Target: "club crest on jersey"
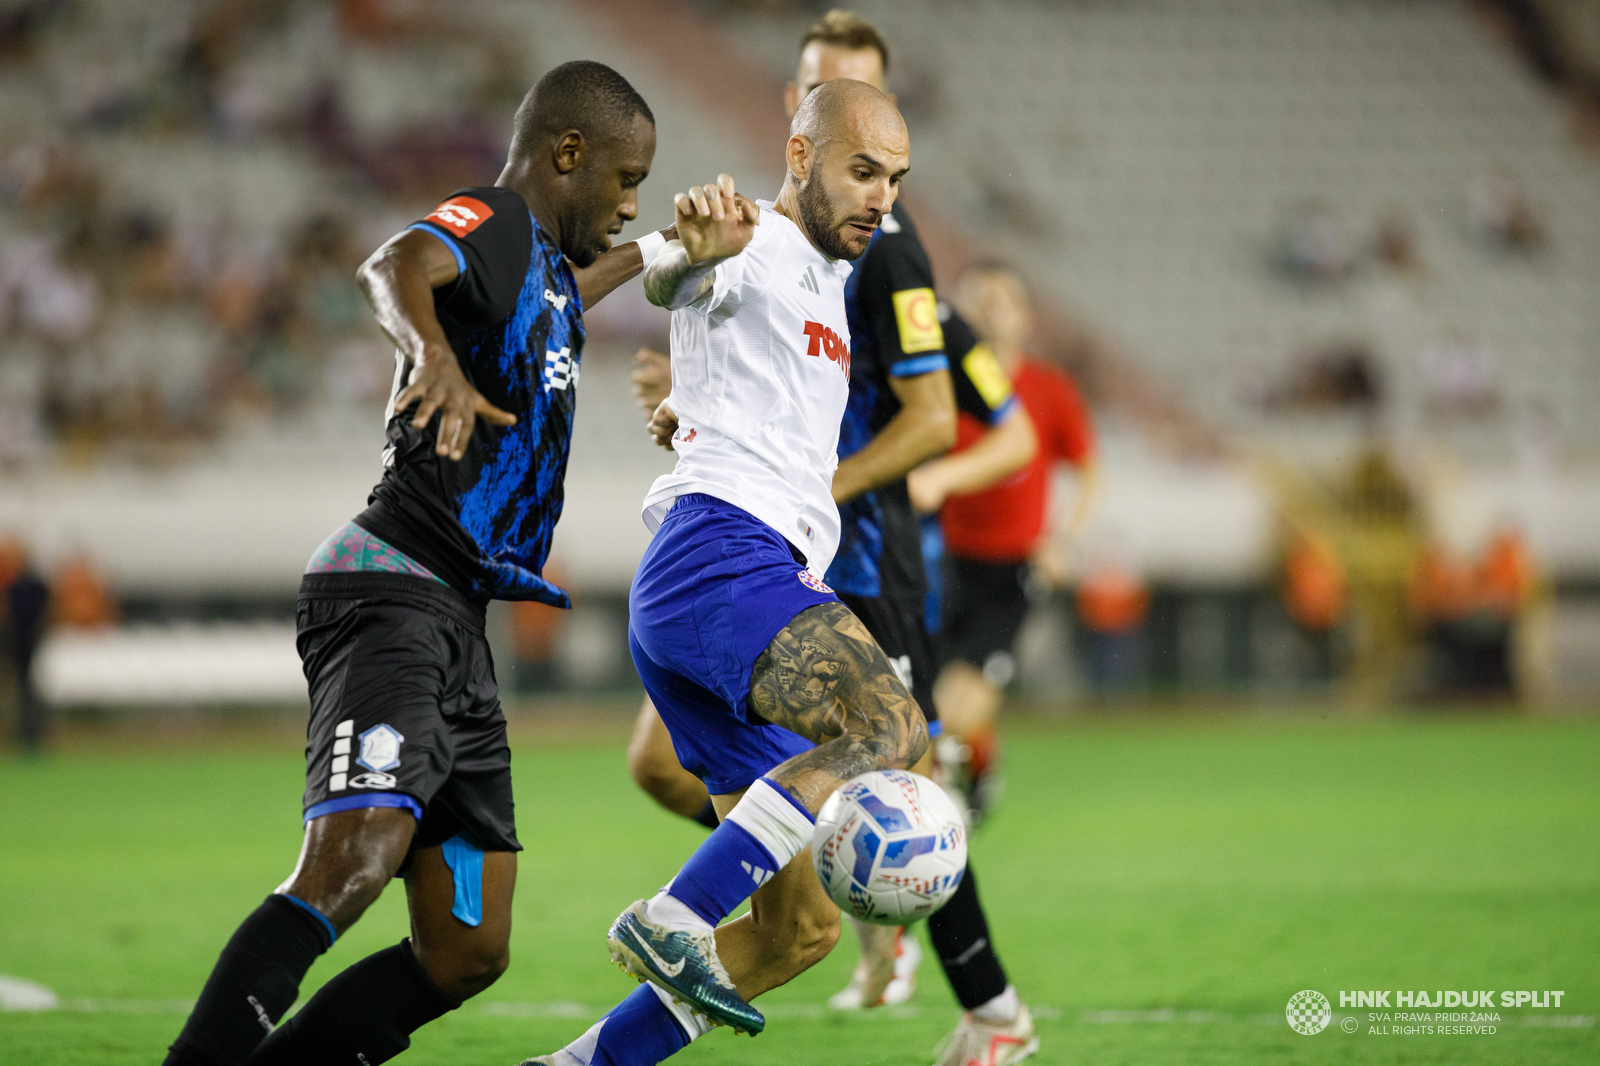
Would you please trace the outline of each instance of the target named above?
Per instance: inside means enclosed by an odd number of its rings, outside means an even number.
[[[372,771],[381,772],[389,770],[400,765],[400,749],[404,736],[387,724],[381,724],[365,731],[359,736],[360,752],[356,762]]]
[[[850,354],[848,346],[838,334],[819,322],[807,321],[804,325],[803,331],[810,341],[806,355],[814,357],[825,355],[829,360],[838,364],[848,378],[850,363]]]
[[[801,569],[797,575],[801,583],[814,591],[825,594],[833,594],[833,590],[820,579],[807,569]]]
[[[547,393],[553,389],[565,391],[569,386],[577,381],[579,374],[579,365],[572,359],[569,347],[564,346],[558,351],[547,351],[545,363],[543,370],[544,390]]]
[[[458,196],[445,201],[426,216],[426,220],[438,224],[456,236],[465,237],[493,215],[493,210],[480,200],[466,196]]]

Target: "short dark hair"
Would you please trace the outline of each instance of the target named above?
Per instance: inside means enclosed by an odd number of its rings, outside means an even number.
[[[575,129],[591,140],[604,141],[625,134],[636,117],[642,114],[654,127],[655,119],[647,103],[623,76],[604,64],[592,61],[571,61],[563,64],[546,73],[526,95],[515,115],[513,144],[528,145],[564,130]]]
[[[837,9],[829,11],[810,27],[802,39],[800,47],[801,52],[814,41],[854,50],[875,49],[879,52],[885,74],[889,68],[889,49],[878,29],[865,19],[853,12]]]

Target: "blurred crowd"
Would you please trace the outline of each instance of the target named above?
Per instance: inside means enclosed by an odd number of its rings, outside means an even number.
[[[372,400],[388,390],[392,362],[353,282],[360,260],[440,189],[493,179],[503,153],[504,126],[526,86],[533,57],[485,25],[452,18],[449,4],[427,0],[347,0],[333,5],[281,0],[233,0],[204,4],[156,3],[135,10],[96,0],[28,0],[0,16],[0,72],[41,87],[40,109],[0,121],[0,465],[14,466],[43,458],[89,459],[112,445],[155,460],[216,437],[231,427],[294,414],[316,399]],[[164,199],[127,182],[121,168],[128,144],[164,152],[196,152],[248,170],[253,152],[277,151],[318,195],[264,227],[234,189],[198,183]],[[401,91],[416,72],[448,73],[452,91],[427,94],[433,110],[375,117],[362,113],[347,60],[354,50]]]

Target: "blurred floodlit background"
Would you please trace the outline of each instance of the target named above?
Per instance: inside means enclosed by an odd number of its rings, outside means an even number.
[[[894,48],[891,81],[912,129],[914,169],[905,189],[946,289],[975,256],[1008,259],[1031,282],[1040,322],[1032,348],[1074,373],[1092,406],[1101,445],[1100,492],[1063,587],[1039,590],[1019,647],[1016,693],[1061,709],[1115,701],[1315,698],[1361,705],[1484,696],[1558,705],[1600,692],[1600,8],[1583,0],[1317,0],[1079,3],[863,2]],[[483,0],[0,0],[0,559],[12,681],[40,631],[31,698],[8,683],[0,703],[9,728],[45,709],[304,705],[292,617],[299,572],[323,536],[360,510],[375,479],[394,361],[352,281],[371,249],[458,186],[494,181],[520,95],[549,66],[579,56],[610,62],[638,86],[658,115],[660,148],[631,237],[668,223],[672,193],[725,169],[748,191],[770,196],[780,176],[781,91],[815,4],[652,0],[556,3]],[[578,427],[551,568],[576,608],[496,607],[493,639],[506,691],[626,692],[636,686],[624,641],[626,587],[646,540],[638,502],[669,459],[649,446],[627,385],[635,349],[665,345],[666,320],[632,283],[590,315]]]

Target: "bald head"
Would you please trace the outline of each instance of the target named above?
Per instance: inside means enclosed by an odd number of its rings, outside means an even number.
[[[904,122],[893,102],[882,92],[867,82],[838,78],[816,86],[801,102],[791,122],[791,136],[805,136],[819,150],[841,139],[859,141],[870,140],[901,144],[908,155],[909,138]]]

